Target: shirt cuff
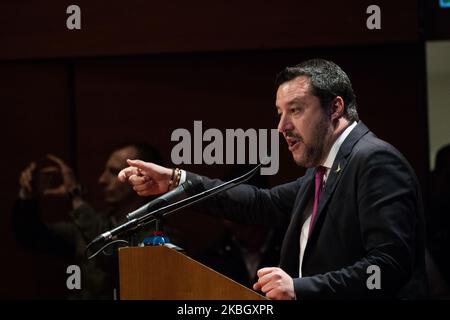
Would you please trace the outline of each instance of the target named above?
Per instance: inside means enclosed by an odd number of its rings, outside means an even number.
[[[186,180],[186,172],[185,170],[181,170],[181,175],[179,183],[179,185],[185,182]]]

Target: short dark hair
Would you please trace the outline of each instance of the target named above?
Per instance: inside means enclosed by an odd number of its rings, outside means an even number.
[[[311,59],[294,66],[287,67],[277,75],[276,80],[277,87],[286,82],[301,76],[306,76],[309,78],[312,92],[313,95],[318,97],[323,108],[327,107],[335,97],[340,96],[344,102],[344,118],[350,121],[359,121],[357,110],[356,96],[354,94],[350,80],[346,73],[336,64],[330,61],[319,59]]]

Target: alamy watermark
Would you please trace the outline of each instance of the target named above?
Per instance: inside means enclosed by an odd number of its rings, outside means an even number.
[[[371,275],[367,278],[366,285],[369,290],[380,289],[381,289],[381,270],[379,266],[375,265],[371,265],[367,267],[366,272],[366,273]]]
[[[261,175],[273,175],[277,173],[279,168],[279,132],[275,129],[248,129],[244,131],[243,129],[226,129],[224,134],[218,129],[214,128],[210,128],[203,132],[202,121],[194,121],[193,132],[192,136],[190,131],[184,128],[175,129],[172,133],[171,141],[179,142],[172,148],[171,155],[171,160],[175,165],[184,164],[256,164],[261,162],[266,166],[261,168]],[[269,150],[269,138],[270,140],[270,155],[268,154]],[[209,143],[203,148],[204,142]]]
[[[66,13],[71,15],[67,17],[66,21],[66,25],[67,29],[72,30],[80,30],[81,28],[81,8],[77,5],[71,5],[67,7],[66,12]]]
[[[81,8],[77,5],[73,4],[66,7],[66,14],[70,14],[69,15],[66,20],[66,25],[67,29],[72,30],[81,30]],[[381,8],[377,5],[369,5],[366,10],[366,13],[371,15],[366,19],[366,27],[370,30],[381,30]],[[450,7],[450,0],[440,0],[440,7],[445,8]]]
[[[370,30],[380,30],[381,28],[381,10],[379,6],[377,5],[371,5],[367,7],[366,12],[366,13],[371,15],[366,19],[366,27]]]
[[[81,270],[79,266],[77,265],[69,265],[66,270],[66,273],[69,274],[69,275],[66,281],[66,285],[69,290],[73,290],[75,289],[80,290],[81,288]]]

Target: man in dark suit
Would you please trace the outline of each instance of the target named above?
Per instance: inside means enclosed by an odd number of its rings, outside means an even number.
[[[286,69],[278,75],[276,105],[280,118],[278,128],[285,138],[296,164],[308,168],[306,174],[295,181],[266,190],[242,184],[197,206],[200,210],[242,222],[288,226],[281,250],[279,267],[260,268],[254,289],[261,291],[270,299],[340,298],[423,298],[427,293],[424,260],[424,227],[422,202],[418,182],[412,169],[404,158],[394,147],[379,139],[359,120],[356,108],[356,101],[349,78],[340,67],[329,61],[314,59]],[[121,171],[119,179],[129,182],[140,196],[164,193],[185,179],[199,179],[194,174],[174,169],[165,168],[137,160],[129,160],[130,167]],[[209,189],[221,182],[200,176],[203,187]]]

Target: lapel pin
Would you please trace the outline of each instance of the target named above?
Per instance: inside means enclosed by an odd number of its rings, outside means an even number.
[[[338,166],[336,170],[335,169],[335,173],[339,173],[341,170],[340,163],[338,163]]]

